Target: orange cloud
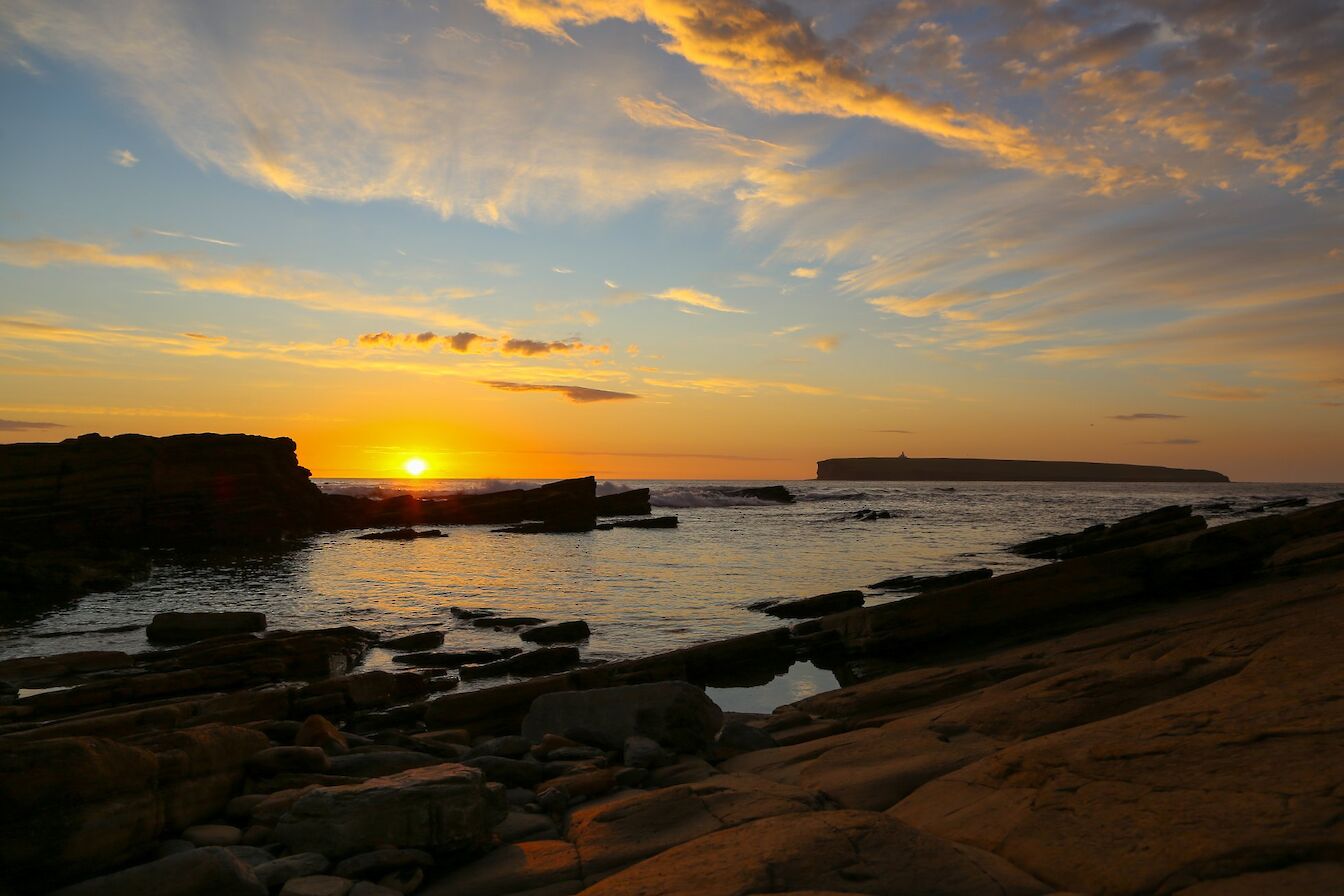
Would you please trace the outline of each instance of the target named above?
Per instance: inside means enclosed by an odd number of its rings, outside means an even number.
[[[692,288],[672,288],[651,296],[652,298],[680,303],[684,305],[728,313],[749,313],[745,310],[727,305],[721,297]]]

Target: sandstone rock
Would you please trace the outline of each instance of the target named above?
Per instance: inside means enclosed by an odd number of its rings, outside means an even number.
[[[194,825],[182,831],[182,838],[197,847],[216,846],[224,847],[231,846],[241,843],[242,837],[242,832],[239,828],[229,825],[209,824],[207,825]]]
[[[614,528],[661,529],[678,528],[679,518],[675,516],[664,516],[662,517],[652,517],[640,519],[616,520],[609,524]]]
[[[487,788],[480,771],[459,765],[443,764],[345,786],[320,788],[301,795],[276,825],[276,836],[294,850],[320,852],[333,858],[389,844],[432,851],[470,846],[487,842],[492,827],[505,816],[501,798]]]
[[[577,881],[582,877],[578,854],[573,845],[561,840],[548,840],[507,845],[493,851],[483,858],[453,871],[421,891],[423,896],[511,896],[565,881]]]
[[[477,665],[463,666],[459,674],[465,679],[475,679],[506,675],[535,675],[557,672],[575,665],[580,661],[579,649],[568,646],[562,647],[544,647],[518,654],[508,659]]]
[[[382,848],[355,855],[340,862],[332,872],[338,876],[350,878],[367,878],[380,877],[388,872],[409,866],[430,867],[434,865],[433,856],[421,850],[413,849]]]
[[[825,806],[820,794],[744,775],[720,775],[706,781],[635,794],[570,812],[567,837],[577,846],[586,876],[608,873],[723,828],[781,814],[817,811]]]
[[[620,749],[630,735],[643,735],[681,752],[693,753],[706,749],[721,726],[723,713],[701,690],[687,683],[674,681],[545,694],[537,698],[523,723],[523,735],[535,741],[548,732],[591,741],[610,749]]]
[[[522,631],[519,636],[524,641],[541,644],[549,644],[575,642],[587,639],[590,635],[590,630],[588,624],[582,620],[572,620],[535,625]]]
[[[165,612],[156,614],[146,629],[146,634],[150,641],[165,643],[187,643],[230,634],[259,632],[266,628],[266,615],[258,612],[231,611],[227,612]]]
[[[525,812],[509,811],[505,819],[495,827],[494,831],[504,843],[512,843],[539,840],[555,840],[560,838],[560,834],[554,823],[547,816]]]
[[[266,889],[258,880],[250,867],[223,848],[207,847],[180,853],[60,889],[52,896],[196,896],[207,893],[217,896],[266,896]]]
[[[258,776],[268,776],[288,772],[323,772],[331,768],[329,756],[318,746],[280,746],[261,750],[247,760],[246,767],[249,773]]]
[[[360,778],[376,778],[418,768],[440,765],[445,761],[440,757],[425,753],[403,750],[390,751],[362,752],[332,757],[330,768],[331,774]]]
[[[326,857],[318,853],[309,852],[290,855],[255,866],[253,870],[260,882],[269,889],[275,888],[294,878],[321,874],[329,868],[330,862]]]
[[[347,879],[329,875],[311,875],[309,876],[289,878],[280,891],[280,896],[346,896],[355,883]]]
[[[539,762],[513,759],[495,756],[479,756],[479,757],[464,759],[464,764],[481,770],[488,780],[499,782],[507,786],[533,788],[548,776],[545,770]]]
[[[473,758],[479,756],[497,756],[511,758],[519,758],[528,755],[531,751],[533,743],[528,738],[517,735],[505,735],[484,740],[474,745],[468,755]]]
[[[1050,888],[989,853],[940,840],[878,813],[847,811],[793,813],[754,821],[688,841],[601,881],[585,891],[590,895],[695,893],[701,896],[744,896],[755,893],[816,890],[874,894],[917,893],[933,896],[1025,896],[1050,892]]]
[[[403,635],[396,637],[382,639],[378,645],[386,649],[397,650],[422,651],[431,649],[441,646],[446,638],[441,630]]]
[[[628,767],[647,769],[671,764],[676,758],[674,754],[663,747],[654,739],[640,735],[631,735],[625,739],[623,746],[623,762]]]
[[[569,802],[579,797],[591,797],[606,793],[615,787],[615,774],[613,769],[598,769],[552,778],[537,788],[538,801],[543,805],[547,805],[549,794],[562,794]]]
[[[337,727],[321,715],[310,715],[302,724],[294,738],[294,745],[300,747],[316,747],[331,755],[340,755],[349,751],[349,745],[347,740]]]

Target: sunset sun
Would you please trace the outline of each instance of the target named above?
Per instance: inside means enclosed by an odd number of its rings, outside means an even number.
[[[414,477],[418,477],[425,473],[429,467],[428,463],[420,457],[414,457],[406,460],[402,466],[405,472]]]

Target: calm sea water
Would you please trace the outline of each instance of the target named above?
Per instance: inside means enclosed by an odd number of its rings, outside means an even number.
[[[88,649],[148,650],[143,632],[91,633],[90,629],[149,621],[156,612],[171,610],[258,610],[267,613],[270,629],[355,625],[394,635],[443,628],[449,648],[519,645],[516,634],[470,628],[450,616],[450,606],[487,607],[506,613],[588,621],[594,633],[582,649],[586,659],[603,660],[634,657],[779,625],[744,606],[763,597],[798,597],[866,585],[894,575],[940,573],[987,565],[998,575],[1036,564],[1006,552],[1005,546],[1039,535],[1068,531],[1172,503],[1230,503],[1235,512],[1208,513],[1211,525],[1242,519],[1250,506],[1287,497],[1308,497],[1313,505],[1338,498],[1343,486],[1239,483],[1160,485],[1032,483],[786,483],[800,500],[791,506],[727,497],[731,482],[629,482],[602,484],[602,491],[649,486],[657,513],[679,515],[681,527],[671,530],[622,530],[560,535],[504,535],[481,526],[447,528],[448,537],[405,542],[361,541],[351,532],[312,537],[283,553],[158,562],[149,580],[123,592],[91,595],[0,631],[0,658]],[[513,482],[320,480],[327,491],[361,494],[437,494],[513,487]],[[366,661],[366,668],[396,668],[389,652],[375,649]],[[890,511],[892,518],[860,522],[854,515],[865,509]],[[871,592],[869,604],[898,598]],[[781,703],[807,694],[782,694]]]

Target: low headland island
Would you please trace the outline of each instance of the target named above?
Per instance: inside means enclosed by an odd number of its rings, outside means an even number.
[[[387,639],[372,622],[313,630],[274,630],[257,611],[163,613],[148,621],[149,650],[93,650],[0,660],[0,893],[72,896],[385,896],[871,894],[994,896],[1066,893],[1208,895],[1344,892],[1344,663],[1344,501],[1267,503],[1255,517],[1215,526],[1183,504],[1004,547],[1041,565],[1001,576],[982,569],[932,579],[894,568],[892,578],[866,585],[835,569],[835,591],[801,596],[779,582],[780,598],[742,609],[783,620],[756,633],[620,662],[585,664],[576,645],[601,636],[578,619],[504,619],[487,608],[457,607],[420,633]],[[493,525],[541,538],[593,537],[622,523],[668,529],[648,537],[678,538],[675,523],[652,523],[647,491],[597,498],[592,477],[453,500],[322,495],[286,438],[195,435],[166,438],[89,436],[57,444],[0,446],[0,591],[6,612],[127,586],[153,564],[154,551],[293,541],[326,531],[399,540],[427,536],[422,526]],[[704,689],[765,684],[802,659],[834,672],[841,687],[760,713],[723,712]],[[454,631],[489,624],[519,641],[490,655],[454,649]],[[360,662],[375,645],[405,651],[406,671],[362,670]],[[466,692],[457,683],[504,672],[510,683]],[[896,591],[907,597],[874,605],[869,599]]]
[[[1160,466],[1070,461],[1012,460],[968,458],[912,458],[903,454],[893,457],[832,458],[817,462],[817,479],[843,481],[961,481],[1048,482],[1213,483],[1230,481],[1226,475],[1210,470],[1173,468]]]

